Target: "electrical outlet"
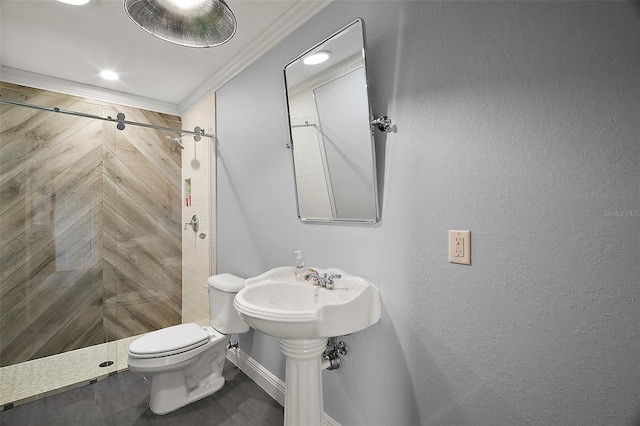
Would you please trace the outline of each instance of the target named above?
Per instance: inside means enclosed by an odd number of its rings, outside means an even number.
[[[450,263],[471,265],[470,246],[470,231],[466,230],[449,230],[449,261]]]

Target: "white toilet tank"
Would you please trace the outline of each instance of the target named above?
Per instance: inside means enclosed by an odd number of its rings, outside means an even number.
[[[215,275],[208,278],[207,283],[209,298],[209,303],[210,325],[219,332],[227,335],[243,333],[249,331],[249,326],[241,317],[233,305],[234,297],[245,285],[245,279],[226,273]]]

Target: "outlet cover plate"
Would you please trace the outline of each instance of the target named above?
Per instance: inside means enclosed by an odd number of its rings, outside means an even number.
[[[471,264],[471,259],[470,252],[471,254],[470,230],[449,230],[449,263],[469,265]]]

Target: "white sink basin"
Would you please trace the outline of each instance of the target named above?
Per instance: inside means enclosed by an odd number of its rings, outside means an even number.
[[[311,281],[295,281],[294,267],[279,267],[247,280],[246,285],[235,297],[234,305],[242,317],[251,327],[268,335],[281,339],[315,339],[341,336],[362,330],[376,323],[380,318],[380,298],[378,289],[363,278],[349,275],[335,269],[318,271],[341,274],[343,278],[335,279],[333,290],[313,285]]]

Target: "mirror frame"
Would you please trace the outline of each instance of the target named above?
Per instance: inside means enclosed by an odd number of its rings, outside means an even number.
[[[362,18],[357,18],[352,21],[302,53],[285,65],[283,70],[285,86],[285,97],[287,109],[287,116],[289,127],[289,141],[287,148],[291,149],[294,175],[294,182],[296,205],[298,217],[301,222],[320,223],[335,223],[374,224],[380,221],[379,192],[377,173],[377,165],[374,129],[372,122],[373,118],[368,87],[366,59],[365,26]],[[367,112],[370,132],[372,176],[373,196],[373,200],[375,212],[375,217],[371,218],[356,219],[350,218],[346,219],[334,218],[307,218],[301,216],[300,203],[298,193],[298,185],[296,177],[296,172],[291,111],[289,99],[289,90],[287,80],[287,68],[295,62],[312,52],[343,32],[356,24],[360,24],[361,29],[362,47],[362,58],[366,92]]]

